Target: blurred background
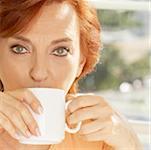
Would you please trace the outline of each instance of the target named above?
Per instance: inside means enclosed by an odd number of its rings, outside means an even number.
[[[102,26],[102,31],[100,39],[103,43],[103,49],[101,52],[101,56],[100,61],[96,67],[95,71],[87,76],[79,82],[80,86],[80,92],[92,92],[98,95],[100,95],[106,98],[106,100],[126,117],[132,125],[137,134],[144,146],[144,149],[147,150],[151,149],[150,145],[150,141],[151,127],[150,129],[151,121],[150,115],[151,113],[151,106],[149,88],[149,79],[151,79],[150,68],[151,44],[150,38],[151,32],[149,29],[151,11],[150,8],[151,6],[149,0],[88,0],[97,10],[98,15],[100,22]]]

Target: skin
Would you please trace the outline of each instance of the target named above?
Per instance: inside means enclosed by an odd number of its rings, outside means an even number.
[[[140,144],[134,132],[130,128],[130,127],[106,101],[103,97],[97,96],[92,94],[72,95],[67,94],[75,78],[79,76],[82,70],[86,60],[82,54],[80,49],[79,38],[79,27],[76,13],[70,5],[65,3],[59,4],[54,3],[45,7],[43,12],[43,9],[38,17],[38,19],[33,22],[27,30],[20,34],[20,36],[24,36],[32,41],[32,45],[24,41],[13,39],[13,37],[4,39],[0,39],[0,78],[4,86],[5,91],[0,93],[0,120],[1,130],[5,129],[8,133],[4,131],[1,133],[0,140],[0,145],[3,145],[4,149],[10,147],[5,143],[3,139],[7,139],[12,147],[19,149],[31,149],[36,148],[36,150],[48,149],[48,145],[35,145],[37,146],[29,145],[24,145],[17,142],[15,134],[17,129],[25,136],[27,137],[31,134],[38,135],[36,131],[37,125],[27,108],[23,105],[23,101],[30,105],[33,111],[39,113],[40,103],[26,88],[29,87],[46,87],[61,88],[66,92],[67,100],[73,100],[69,105],[66,117],[67,122],[70,126],[76,124],[80,121],[92,120],[91,122],[82,125],[80,130],[78,133],[85,141],[104,141],[116,149],[121,150],[126,146],[134,150],[142,149],[141,148]],[[68,36],[73,41],[60,42],[52,45],[52,41]],[[11,51],[19,51],[16,47],[12,49],[10,47],[14,44],[19,44],[25,48],[20,49],[22,54],[16,54]],[[66,47],[71,49],[69,53],[63,48],[62,48],[61,55],[58,51],[58,47]],[[65,54],[67,54],[65,57],[59,57]],[[14,117],[10,116],[15,113]],[[24,120],[24,123],[21,118],[22,116]]]

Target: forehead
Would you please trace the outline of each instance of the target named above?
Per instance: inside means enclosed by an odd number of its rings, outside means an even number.
[[[65,2],[61,3],[57,3],[55,2],[48,5],[47,5],[43,7],[38,15],[32,22],[29,26],[28,31],[27,29],[24,33],[35,35],[45,35],[45,37],[48,36],[53,36],[53,34],[65,34],[73,36],[77,33],[79,32],[78,18],[76,13],[73,7],[69,4]]]

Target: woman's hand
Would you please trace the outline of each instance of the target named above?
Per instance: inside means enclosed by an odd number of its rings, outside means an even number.
[[[26,137],[30,137],[32,132],[33,135],[39,135],[38,126],[36,122],[31,113],[27,107],[28,104],[32,110],[37,113],[40,114],[42,110],[42,107],[38,99],[27,89],[17,89],[19,90],[12,91],[0,92],[0,131],[2,132],[3,129],[7,131],[10,135],[16,139],[18,139],[17,132],[18,131],[19,131]],[[26,103],[27,105],[24,104]]]
[[[81,136],[80,137],[87,141],[103,141],[117,150],[127,150],[125,149],[137,150],[142,149],[138,139],[136,135],[126,120],[113,109],[102,97],[91,94],[81,95],[79,95],[81,96],[68,94],[66,98],[68,99],[66,100],[74,100],[68,105],[67,118],[67,123],[70,125],[74,125],[81,121],[84,121],[89,120],[89,122],[84,124],[82,124],[80,131],[77,133]]]

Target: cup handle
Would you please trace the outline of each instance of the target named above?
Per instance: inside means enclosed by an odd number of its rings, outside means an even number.
[[[78,132],[79,131],[81,127],[82,121],[80,121],[75,128],[72,129],[68,127],[67,123],[65,123],[65,130],[68,132],[73,134]],[[65,105],[65,109],[67,110],[69,103],[73,100],[68,101]]]

